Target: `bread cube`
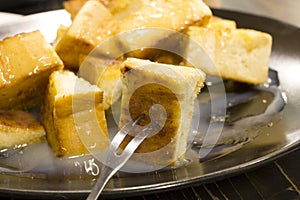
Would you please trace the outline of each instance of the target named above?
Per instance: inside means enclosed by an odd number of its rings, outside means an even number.
[[[108,0],[99,0],[97,1],[101,3],[106,7],[107,7],[110,12],[118,19],[122,19],[123,18],[131,12],[132,12],[140,8],[144,2],[146,2],[149,0],[112,0],[114,1]],[[63,3],[63,5],[66,10],[66,11],[70,13],[72,19],[74,19],[77,14],[84,5],[88,0],[68,0]]]
[[[122,15],[120,9],[131,7],[128,1],[124,0],[120,0],[121,5],[107,3],[108,9],[101,3],[97,1],[87,1],[77,14],[70,28],[57,44],[55,49],[68,68],[72,70],[78,70],[79,64],[78,58],[80,54],[87,55],[98,45],[110,37],[122,32],[131,31],[137,29],[149,28],[170,29],[180,31],[193,24],[204,25],[208,23],[212,13],[208,6],[201,1],[197,0],[190,1],[178,0],[174,0],[168,1],[164,0],[152,1],[141,1],[141,6],[137,10],[136,8],[128,9],[133,12],[125,11]],[[122,52],[122,53],[133,50],[136,45],[144,47],[158,43],[162,39],[167,37],[166,32],[156,33],[146,40],[142,31],[139,35],[130,35],[129,38],[125,37],[120,37],[120,44],[114,41],[114,50],[110,49],[110,51]],[[114,16],[108,8],[116,12]],[[116,7],[112,5],[117,5]],[[119,17],[124,15],[124,17]],[[101,53],[106,53],[106,51]]]
[[[205,27],[211,29],[236,29],[237,27],[236,22],[233,20],[226,19],[214,16],[212,17],[211,18],[209,22]]]
[[[113,27],[113,22],[114,22],[112,14],[110,12],[104,5],[97,1],[87,1],[76,16],[73,22],[69,28],[63,36],[55,46],[55,49],[57,53],[63,61],[66,67],[67,68],[73,71],[77,71],[79,67],[79,57],[81,54],[86,55],[96,47],[100,42],[107,38],[111,34]]]
[[[29,33],[24,33],[9,37],[0,42],[0,109],[3,109],[31,107],[41,105],[44,95],[49,76],[52,72],[63,68],[63,63],[51,46],[47,43],[42,34],[38,31],[34,31]]]
[[[211,11],[207,5],[201,1],[195,0],[190,1],[180,0],[158,0],[156,1],[151,1],[145,2],[139,10],[125,17],[119,25],[119,30],[124,31],[131,31],[133,32],[126,37],[123,36],[120,40],[125,49],[136,50],[127,55],[129,57],[133,57],[145,59],[150,59],[157,52],[147,48],[151,47],[159,49],[158,45],[165,44],[165,39],[172,42],[163,46],[164,49],[173,48],[173,46],[169,47],[169,45],[174,45],[176,49],[180,43],[175,33],[182,31],[192,25],[206,25],[209,21],[212,15]]]
[[[222,29],[205,28],[201,27],[192,26],[187,29],[187,34],[192,40],[197,42],[199,46],[203,49],[214,63],[214,66],[206,67],[208,66],[198,66],[202,70],[209,75],[218,76],[227,79],[256,85],[266,83],[268,76],[269,63],[272,46],[272,37],[270,34],[259,31],[248,29],[232,29],[228,28]],[[190,46],[187,47],[185,58],[200,56],[195,54],[195,49]]]
[[[83,79],[78,77],[73,73],[69,71],[57,71],[50,75],[50,80],[47,91],[45,102],[41,110],[41,121],[45,128],[48,142],[51,147],[57,156],[70,156],[86,154],[86,153],[107,148],[109,142],[105,115],[103,107],[103,93],[97,86],[93,86]]]
[[[157,166],[178,165],[185,157],[188,134],[190,129],[194,107],[194,101],[204,84],[205,74],[201,71],[195,68],[162,64],[134,58],[127,58],[121,67],[123,87],[119,128],[123,127],[126,123],[144,113],[146,117],[141,121],[140,125],[144,126],[150,122],[149,111],[152,105],[159,104],[166,110],[167,118],[163,128],[157,133],[152,136],[145,139],[136,151],[135,159],[142,162]],[[125,145],[132,139],[132,136],[127,136],[122,144]]]
[[[103,91],[104,103],[104,109],[106,110],[110,108],[112,104],[116,102],[119,98],[121,96],[122,84],[120,79],[121,75],[120,69],[122,62],[121,60],[105,60],[89,56],[83,63],[80,68],[79,75],[86,80],[92,84],[97,86]]]
[[[42,125],[40,124],[32,113],[27,112],[19,110],[7,110],[5,111],[0,111],[0,149],[8,148],[12,148],[22,146],[24,146],[44,141],[45,137],[45,131]]]
[[[71,19],[74,19],[77,14],[83,6],[87,1],[88,0],[68,0],[63,2],[63,6],[68,13],[70,13]]]
[[[206,25],[209,21],[212,15],[210,8],[204,3],[202,1],[196,0],[187,1],[183,0],[158,0],[154,1],[146,1],[141,8],[137,11],[132,13],[124,18],[120,24],[120,30],[124,31],[127,30],[131,30],[139,28],[162,28],[175,30],[180,31],[186,28],[191,25],[197,24],[198,25]]]

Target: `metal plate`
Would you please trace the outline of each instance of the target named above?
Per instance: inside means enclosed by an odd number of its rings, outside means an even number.
[[[225,156],[199,163],[199,159],[193,159],[184,166],[176,169],[166,169],[155,172],[139,174],[119,173],[110,181],[105,189],[103,194],[109,196],[128,196],[140,193],[153,192],[205,182],[242,172],[264,164],[289,152],[296,148],[300,143],[300,125],[299,121],[300,105],[300,81],[299,77],[300,71],[300,29],[278,21],[267,18],[223,10],[214,10],[215,15],[236,20],[239,27],[246,27],[264,31],[273,35],[273,46],[270,67],[278,72],[281,90],[286,94],[287,99],[287,103],[284,109],[280,114],[277,120],[259,128],[257,136],[251,141],[238,150],[231,153]],[[78,198],[86,196],[95,181],[97,172],[97,162],[90,157],[75,159],[55,159],[50,151],[44,151],[43,159],[40,158],[38,148],[46,149],[46,145],[41,144],[41,146],[34,147],[30,156],[26,156],[26,152],[15,159],[16,163],[30,164],[36,162],[43,166],[37,170],[33,170],[18,174],[0,174],[0,190],[1,194],[13,194],[19,196],[34,196],[54,198]],[[5,27],[0,28],[2,35],[8,30],[12,33],[14,25],[11,25],[9,29]],[[42,24],[48,23],[55,30],[61,21],[57,21],[56,23],[44,22]],[[46,28],[37,24],[37,28]],[[33,20],[32,28],[36,22]]]

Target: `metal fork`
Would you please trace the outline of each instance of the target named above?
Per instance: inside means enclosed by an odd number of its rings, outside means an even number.
[[[166,118],[166,113],[164,109],[159,105],[155,104],[150,108],[149,115],[151,120],[150,124],[143,128],[138,125],[137,124],[141,119],[145,117],[144,115],[141,115],[136,119],[130,122],[123,127],[114,137],[106,153],[106,159],[105,164],[103,164],[102,170],[100,176],[97,181],[86,200],[96,200],[110,179],[118,170],[122,168],[133,154],[134,152],[147,136],[154,134],[161,130],[165,122]],[[120,154],[118,154],[119,147],[125,138],[129,133],[133,135],[136,129],[139,126],[140,130],[128,144]]]

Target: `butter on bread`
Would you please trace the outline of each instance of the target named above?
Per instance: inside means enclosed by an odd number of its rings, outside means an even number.
[[[80,54],[87,55],[102,41],[109,37],[113,31],[114,27],[114,20],[112,15],[108,9],[104,5],[97,1],[87,1],[77,14],[70,27],[56,44],[55,49],[57,53],[61,58],[67,68],[76,71],[79,67],[79,58]]]
[[[202,26],[210,29],[236,29],[237,27],[237,25],[235,21],[233,20],[222,18],[214,16],[212,16],[209,21],[205,26]]]
[[[70,14],[72,20],[73,19],[74,19],[77,14],[83,6],[87,1],[88,0],[66,0],[68,1],[64,1],[63,4],[64,9]]]
[[[182,0],[98,0],[98,2],[103,4],[112,14],[117,19],[123,19],[127,16],[136,11],[138,11],[135,15],[140,15],[151,18],[156,19],[163,11],[167,17],[168,13],[169,14],[176,17],[174,11],[180,16],[180,15],[185,17],[189,15],[193,17],[203,13],[202,11],[209,11],[205,15],[209,14],[211,16],[211,12],[207,5],[201,1],[197,0],[195,1],[193,0],[189,2]],[[63,3],[65,10],[70,13],[72,19],[74,19],[84,5],[88,0],[68,0]],[[206,18],[203,24],[205,24],[209,18]],[[199,13],[199,6],[201,7],[201,10]],[[160,22],[162,23],[168,24],[162,21]],[[165,6],[161,7],[162,3]],[[189,9],[194,7],[194,10]]]
[[[19,110],[5,110],[7,111],[2,110],[0,113],[0,149],[17,147],[19,146],[28,145],[43,141],[45,136],[45,131],[43,127],[37,120],[34,115],[28,112],[23,111]]]
[[[47,42],[43,36],[39,31],[34,31],[32,32],[18,34],[14,36],[6,38],[0,42],[0,71],[1,69],[0,78],[0,109],[3,109],[31,107],[41,105],[48,80],[49,75],[54,71],[63,68],[63,63],[54,50]]]
[[[104,109],[106,110],[110,108],[112,104],[116,102],[119,98],[121,96],[122,84],[120,80],[121,74],[120,69],[122,62],[121,60],[107,60],[90,56],[83,61],[79,72],[79,76],[83,78],[92,84],[97,86],[103,91],[104,105]]]
[[[160,50],[154,50],[156,51],[151,54],[147,54],[143,57],[148,57],[150,60],[161,63],[171,64],[176,65],[180,65],[180,64],[183,60],[180,56],[173,53]],[[212,16],[208,21],[208,23],[198,27],[205,27],[209,29],[236,29],[236,22],[233,20],[226,19],[214,16]],[[171,43],[175,44],[174,46],[169,49],[174,49],[178,48],[178,47],[184,50],[186,46],[185,45],[187,44],[180,44],[179,42],[182,36],[178,39],[175,35],[175,39],[171,39]],[[187,30],[183,30],[184,33]],[[212,45],[208,43],[207,43],[207,45]],[[170,40],[170,38],[167,39]]]
[[[212,13],[209,7],[201,1],[197,0],[192,0],[188,1],[184,0],[157,0],[153,1],[146,1],[139,10],[128,15],[123,19],[119,25],[119,30],[124,31],[132,31],[128,38],[124,37],[121,41],[124,49],[128,49],[132,51],[126,56],[147,59],[156,54],[156,50],[146,49],[150,46],[155,46],[160,43],[165,39],[172,38],[178,32],[182,31],[192,25],[197,25],[201,26],[207,24],[212,16]],[[179,44],[175,41],[171,43],[176,46]],[[130,39],[133,37],[135,38],[134,40]]]
[[[267,81],[269,64],[272,45],[272,36],[267,33],[255,30],[238,28],[230,27],[232,28],[217,28],[214,26],[211,28],[192,26],[187,29],[186,33],[192,40],[197,42],[207,53],[215,64],[215,68],[200,68],[209,75],[219,76],[223,78],[256,85],[265,83]],[[186,57],[193,56],[193,50],[189,49],[186,53]]]
[[[123,127],[126,123],[142,114],[147,115],[141,125],[146,125],[149,121],[149,110],[152,105],[157,104],[163,106],[167,114],[167,119],[163,128],[157,134],[145,139],[136,151],[135,158],[139,161],[154,165],[176,165],[184,159],[187,143],[188,131],[189,133],[194,107],[194,100],[203,86],[205,78],[205,74],[201,71],[197,69],[188,67],[163,64],[153,62],[134,58],[128,58],[123,63],[121,68],[123,87],[119,128]],[[122,145],[128,144],[132,137],[128,135]]]
[[[88,153],[89,148],[99,149],[106,148],[109,143],[106,121],[103,105],[103,92],[96,86],[92,85],[83,79],[78,77],[73,73],[69,71],[56,71],[51,74],[44,104],[41,111],[41,121],[45,128],[48,142],[51,147],[57,156],[68,156],[79,155]]]
[[[56,37],[54,42],[53,43],[53,48],[55,49],[56,46],[60,40],[62,38],[69,28],[69,27],[64,25],[60,25],[57,30],[56,33]]]
[[[78,58],[80,54],[88,55],[90,51],[110,37],[122,32],[135,30],[136,29],[150,28],[171,29],[176,31],[180,31],[194,24],[203,25],[207,24],[212,14],[212,13],[208,6],[199,0],[186,1],[184,0],[158,0],[154,1],[144,0],[141,4],[140,8],[132,10],[121,19],[118,18],[110,12],[109,8],[105,7],[101,2],[95,1],[87,1],[79,11],[74,19],[72,24],[69,29],[56,45],[55,49],[60,56],[67,68],[73,70],[77,70],[79,67],[79,63]],[[136,42],[139,43],[143,41],[136,39],[134,42],[130,37],[130,40],[123,40],[115,47],[118,51],[126,52],[128,49],[133,51],[132,47]],[[168,37],[168,35],[162,34],[147,40],[142,40],[148,44],[154,44],[163,38]]]
[[[191,25],[206,25],[209,21],[212,15],[210,8],[203,2],[199,0],[192,0],[188,1],[182,0],[156,0],[154,1],[144,1],[144,3],[138,11],[133,12],[127,16],[121,21],[119,29],[123,31],[127,30],[131,30],[141,28],[162,28],[175,30],[180,31]]]
[[[110,12],[118,19],[122,19],[123,18],[131,12],[132,12],[140,8],[142,4],[149,0],[99,0],[97,1],[101,3],[106,7],[107,7]],[[68,13],[70,13],[72,19],[74,19],[77,14],[84,5],[88,0],[68,0],[63,3],[63,5],[65,9]]]

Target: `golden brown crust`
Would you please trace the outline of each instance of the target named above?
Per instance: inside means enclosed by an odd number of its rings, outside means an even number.
[[[188,1],[182,0],[165,0],[151,1],[145,0],[139,9],[129,12],[122,19],[117,19],[109,9],[110,1],[106,7],[101,3],[97,1],[87,1],[75,17],[72,24],[66,33],[57,44],[55,48],[67,68],[74,70],[79,69],[79,61],[78,57],[82,54],[88,55],[98,44],[100,44],[110,37],[122,32],[136,30],[134,29],[152,28],[169,29],[177,31],[181,31],[191,25],[195,24],[204,25],[208,23],[212,13],[208,6],[201,1],[197,0]],[[121,41],[121,44],[115,47],[118,51],[130,49],[133,44],[128,41]],[[165,34],[161,34],[147,42],[143,41],[149,44],[145,45],[153,44],[169,36]],[[125,0],[119,0],[126,8],[129,2]],[[118,5],[122,9],[122,5]]]
[[[113,28],[114,20],[112,15],[106,7],[97,1],[89,1],[86,2],[73,21],[72,25],[70,27],[56,45],[55,49],[67,68],[74,71],[78,70],[79,66],[79,57],[81,54],[88,55],[99,43],[103,41],[113,32]]]
[[[169,89],[161,85],[157,84],[147,84],[135,90],[131,97],[129,101],[129,110],[127,117],[121,118],[120,124],[124,124],[132,119],[138,118],[137,117],[142,114],[145,114],[146,118],[142,120],[139,124],[143,126],[147,125],[150,121],[149,115],[149,111],[152,105],[159,104],[165,108],[168,117],[166,122],[164,126],[160,132],[153,136],[144,140],[144,141],[136,151],[138,153],[145,153],[159,150],[166,146],[174,140],[177,136],[178,129],[180,121],[180,112],[177,111],[181,109],[180,104],[175,94]],[[128,137],[123,144],[124,145],[128,143],[133,137]]]
[[[97,147],[96,149],[106,148],[108,140],[108,135],[105,115],[103,105],[103,93],[100,89],[77,77],[72,72],[66,71],[58,71],[51,74],[45,101],[41,111],[41,120],[47,132],[47,139],[49,144],[57,156],[68,156],[79,155],[88,153],[88,148],[96,142],[102,145]],[[96,134],[86,135],[89,131]],[[102,132],[98,134],[98,126]],[[75,83],[78,90],[75,90]]]
[[[159,28],[170,29],[180,31],[191,25],[195,24],[202,25],[206,25],[209,21],[212,15],[212,13],[208,6],[201,1],[195,0],[186,1],[184,0],[158,0],[156,1],[146,1],[141,8],[137,11],[132,13],[122,20],[119,26],[121,31],[131,30],[139,28]]]
[[[62,62],[53,49],[46,41],[39,31],[36,31],[28,33],[24,33],[9,37],[0,42],[0,69],[2,73],[0,75],[0,109],[7,109],[14,108],[14,109],[41,105],[44,93],[48,80],[49,75],[54,71],[63,68],[63,64]]]
[[[88,0],[68,0],[63,2],[63,6],[67,12],[69,12],[71,16],[71,19],[74,19],[77,14],[86,2]]]
[[[92,84],[97,86],[103,91],[104,105],[105,110],[109,109],[113,103],[117,101],[121,95],[121,91],[122,85],[120,79],[121,74],[120,69],[122,62],[121,60],[114,60],[104,59],[88,56],[84,62],[80,69],[80,76]]]
[[[167,115],[167,119],[162,129],[154,135],[144,140],[136,151],[139,155],[135,159],[149,164],[158,165],[175,165],[184,158],[187,137],[194,107],[193,106],[194,99],[203,85],[205,75],[196,69],[182,66],[176,66],[161,64],[133,58],[128,58],[123,64],[121,68],[123,85],[124,83],[121,107],[121,113],[119,125],[120,128],[128,122],[142,114],[145,114],[145,119],[140,122],[142,126],[146,125],[150,122],[149,111],[152,105],[159,104],[165,109]],[[129,142],[132,137],[128,136],[122,146]]]
[[[27,145],[39,142],[44,139],[45,133],[43,126],[39,123],[33,114],[24,111],[18,110],[1,110],[0,113],[0,149],[12,147],[20,145]]]
[[[209,28],[192,26],[187,29],[187,35],[196,42],[203,48],[214,63],[214,68],[203,66],[202,70],[209,75],[218,76],[222,77],[222,78],[256,85],[265,83],[268,76],[269,62],[272,45],[272,38],[269,34],[255,30],[238,28],[227,26],[223,27],[221,24],[221,27],[213,26]],[[186,52],[186,57],[192,56],[193,50],[191,50]]]

